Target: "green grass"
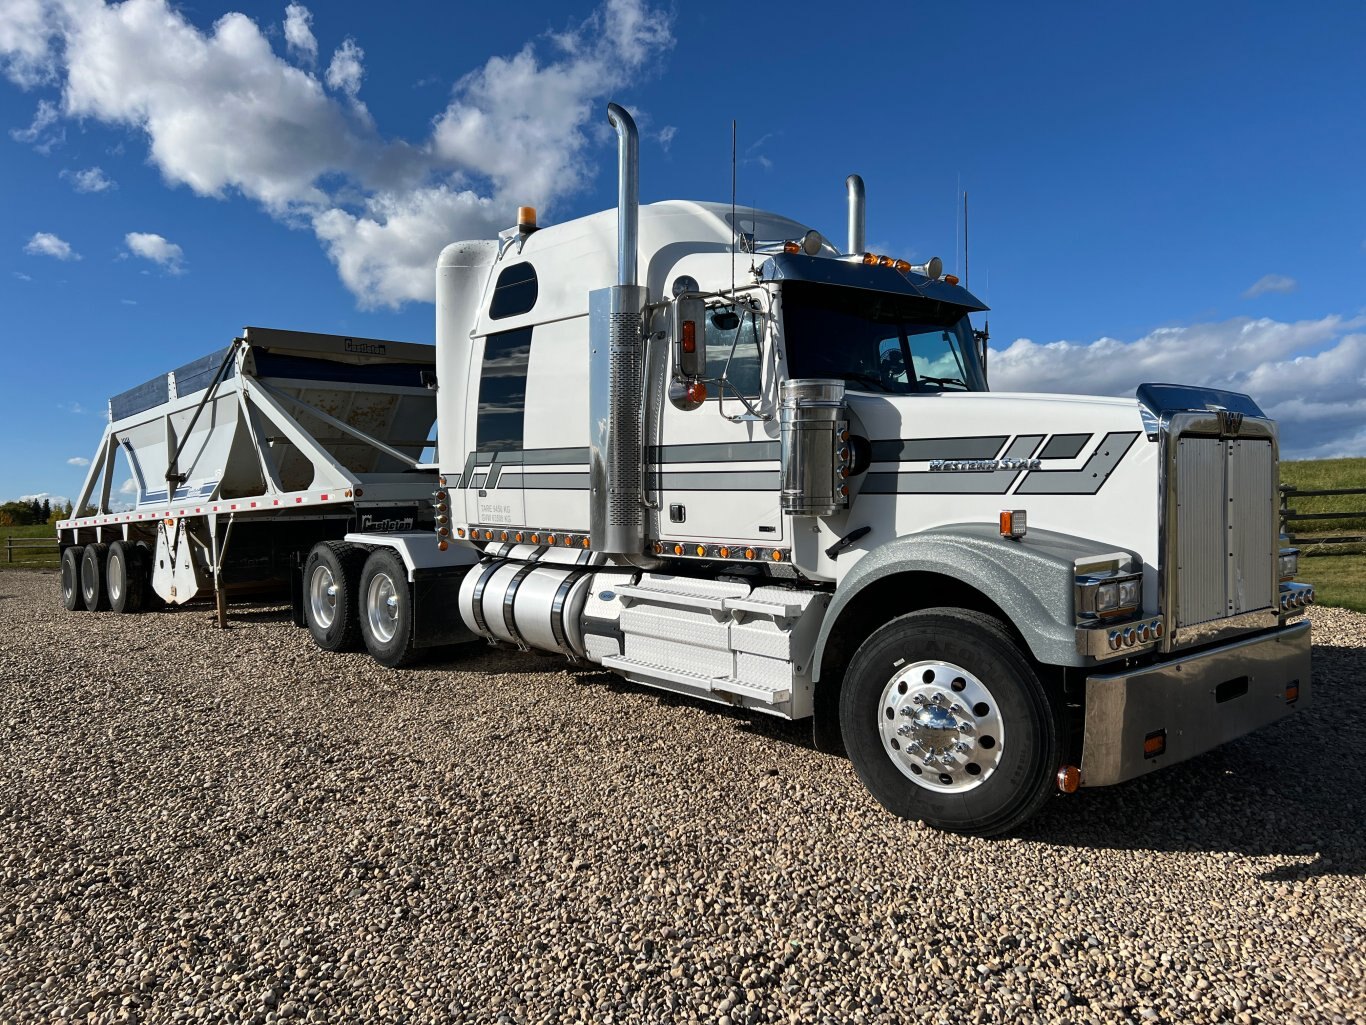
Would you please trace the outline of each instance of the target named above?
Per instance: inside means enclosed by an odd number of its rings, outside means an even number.
[[[27,526],[0,526],[0,567],[42,567],[53,568],[59,565],[56,549],[14,548],[11,556],[5,546],[5,539],[12,537],[16,539],[49,539],[55,541],[56,531],[54,526],[46,524]]]
[[[1315,585],[1317,602],[1366,612],[1366,543],[1339,545],[1314,545],[1311,536],[1366,534],[1366,515],[1344,519],[1291,521],[1289,533],[1296,535],[1295,544],[1301,549],[1300,580]],[[1280,466],[1282,483],[1306,490],[1341,488],[1366,488],[1366,458],[1339,459],[1284,462]],[[1287,505],[1298,513],[1366,512],[1366,494],[1309,497],[1290,495]]]

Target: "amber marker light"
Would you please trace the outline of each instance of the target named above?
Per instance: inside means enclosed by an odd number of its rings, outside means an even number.
[[[779,550],[774,550],[771,554],[771,559],[775,562],[782,562],[784,559],[784,553]]]
[[[1293,680],[1286,685],[1284,692],[1285,699],[1288,704],[1293,704],[1298,700],[1300,688],[1298,680]]]
[[[802,248],[799,242],[792,240],[788,240],[784,242],[783,249],[785,253],[794,254],[801,252]]]
[[[582,548],[586,549],[590,548],[591,544],[590,539],[587,535],[581,538],[580,544]]]
[[[439,541],[437,546],[439,551],[444,551],[448,550],[449,546],[449,542],[443,539]]]
[[[719,553],[720,557],[725,558],[729,558],[731,553],[731,549],[726,546],[721,546],[719,549]]]
[[[574,542],[572,535],[566,535],[563,539],[563,544],[567,547],[573,546]]]
[[[689,402],[701,403],[707,399],[707,388],[705,383],[701,381],[691,381],[687,386],[686,393],[686,397]]]
[[[745,559],[752,560],[756,558],[756,553],[755,549],[751,548],[746,548],[744,552]]]
[[[908,261],[902,260],[896,260],[894,264],[896,270],[904,274],[909,272],[912,266]]]
[[[869,252],[865,252],[862,257],[862,262],[866,265],[875,265],[878,263],[879,257],[875,254]]]
[[[546,537],[546,541],[548,545],[553,546],[557,544],[557,538],[555,534],[548,534]]]
[[[519,543],[523,542],[524,536],[522,532],[518,531],[515,535],[515,541]]]
[[[1165,752],[1166,740],[1166,732],[1164,728],[1150,733],[1145,736],[1143,746],[1145,758],[1157,757]]]
[[[509,535],[505,530],[501,532],[500,540],[504,542],[508,540]]]
[[[536,544],[540,544],[540,537],[538,533],[532,533],[531,538],[531,543]]]
[[[943,275],[943,280],[950,285],[959,285],[959,279],[956,275],[950,274]]]
[[[1058,789],[1062,792],[1068,794],[1076,793],[1080,784],[1080,772],[1077,767],[1070,765],[1064,765],[1058,769],[1056,780]]]
[[[1026,535],[1027,529],[1027,515],[1025,510],[1002,510],[999,514],[999,529],[1002,536],[1009,539],[1018,540]]]
[[[655,541],[653,548],[655,554],[664,554],[664,546],[661,542]]]
[[[684,548],[682,544],[676,543],[673,548],[673,553],[678,556],[682,556],[684,553]]]
[[[466,536],[466,531],[463,527],[457,529],[457,533],[458,537],[463,538]]]

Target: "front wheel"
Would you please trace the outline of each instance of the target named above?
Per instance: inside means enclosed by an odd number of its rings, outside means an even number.
[[[880,627],[857,651],[847,670],[840,703],[840,722],[845,745],[857,774],[878,801],[895,814],[953,832],[987,836],[1009,832],[1036,813],[1050,796],[1060,757],[1059,712],[1023,654],[998,619],[967,610],[947,609],[912,613]]]
[[[361,632],[366,648],[375,660],[388,667],[399,667],[413,662],[419,655],[413,644],[413,598],[404,563],[392,549],[380,548],[373,551],[366,560],[360,576],[360,620]]]

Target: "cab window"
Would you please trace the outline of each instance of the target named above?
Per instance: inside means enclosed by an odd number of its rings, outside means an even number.
[[[725,305],[708,308],[705,326],[706,356],[707,360],[706,377],[715,380],[725,373],[728,384],[744,397],[756,397],[760,395],[761,378],[760,313],[749,308]],[[725,392],[733,394],[728,387]]]

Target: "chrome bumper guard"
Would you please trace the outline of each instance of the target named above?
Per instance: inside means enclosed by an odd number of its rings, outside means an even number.
[[[1087,678],[1081,786],[1102,786],[1125,781],[1194,756],[1260,728],[1306,706],[1312,697],[1310,674],[1310,623],[1302,621],[1247,639],[1188,656],[1121,673],[1091,675]],[[1145,740],[1156,746],[1160,737],[1162,753],[1145,755]]]

